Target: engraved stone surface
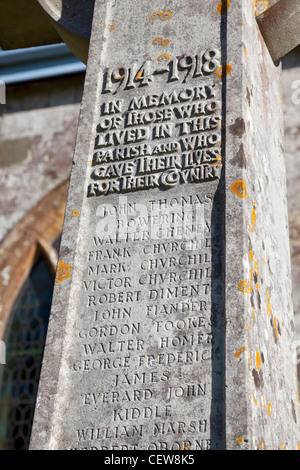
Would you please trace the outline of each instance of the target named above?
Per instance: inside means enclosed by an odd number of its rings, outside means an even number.
[[[207,0],[203,9],[193,0],[168,0],[164,3],[131,0],[126,2],[96,0],[89,59],[56,281],[56,285],[31,444],[31,449],[164,450],[205,450],[212,449],[297,448],[300,437],[297,432],[299,402],[294,353],[284,165],[282,153],[282,123],[279,79],[281,70],[274,66],[257,26],[251,2],[242,1],[237,5]]]

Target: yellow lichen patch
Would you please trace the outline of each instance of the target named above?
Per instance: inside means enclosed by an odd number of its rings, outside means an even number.
[[[259,351],[256,351],[256,366],[258,370],[259,371],[261,367],[261,359]]]
[[[276,317],[274,317],[273,324],[275,332],[276,338],[279,339],[278,323],[278,321]]]
[[[79,210],[73,210],[72,215],[72,217],[77,218],[79,216],[80,212]]]
[[[263,441],[261,444],[261,450],[264,450],[265,449],[265,445]]]
[[[72,267],[68,265],[61,261],[58,261],[57,267],[56,282],[57,283],[61,282],[69,278],[71,274],[71,271]]]
[[[158,45],[164,47],[168,45],[169,44],[169,40],[167,39],[162,38],[164,37],[159,37],[155,38],[152,42],[152,43],[154,46]]]
[[[247,351],[247,346],[245,346],[241,347],[235,354],[235,357],[238,358],[239,358],[243,351],[244,352],[246,349]]]
[[[245,58],[248,59],[248,52],[246,48],[244,51]]]
[[[270,417],[273,411],[271,403],[269,403],[268,406],[268,413]]]
[[[217,167],[224,165],[222,163],[222,157],[220,154],[218,157],[217,156],[215,160],[218,161],[212,165],[214,166]]]
[[[230,8],[231,4],[229,0],[222,0],[218,5],[217,10],[219,14],[223,14],[228,12],[226,11]]]
[[[224,64],[226,65],[223,65],[216,70],[216,73],[217,77],[221,79],[228,75],[232,72],[232,67],[228,64]]]
[[[252,209],[251,220],[251,225],[249,227],[249,231],[252,232],[255,230],[256,217],[256,213],[255,208]]]
[[[231,186],[231,191],[239,197],[242,198],[246,199],[247,197],[247,188],[246,184],[244,180],[236,180]]]
[[[253,1],[253,9],[255,17],[257,17],[264,13],[264,12],[268,10],[270,2],[266,0],[261,0],[257,1]]]
[[[189,447],[187,446],[183,446],[185,447],[182,447],[178,450],[189,450]]]
[[[150,22],[153,24],[156,20],[161,18],[162,12],[160,11],[155,11],[151,16],[149,19],[149,23]]]
[[[248,293],[247,294],[252,292],[253,288],[252,284],[249,284],[247,280],[244,280],[240,282],[238,286],[239,290],[244,293]]]
[[[249,255],[251,262],[253,262],[253,254],[252,250],[250,250]]]
[[[161,21],[166,21],[172,18],[172,13],[169,11],[165,11],[163,12],[162,13],[162,14],[160,18]]]
[[[237,439],[237,443],[240,444],[242,444],[244,441],[244,439],[240,437],[240,438]]]
[[[220,149],[220,151],[225,150],[226,146],[226,140],[222,140],[220,143],[219,151]]]
[[[110,24],[106,23],[105,22],[104,27],[107,29],[111,32],[115,30],[115,26],[114,24]]]
[[[235,357],[238,358],[240,357],[242,353],[248,349],[247,346],[244,346],[238,350],[235,354]],[[248,359],[250,366],[251,364],[251,356],[249,350],[248,352]]]
[[[281,443],[281,450],[285,450],[284,445],[284,443]]]
[[[261,399],[263,408],[266,409],[267,408],[266,405],[265,401],[265,397],[262,395]]]
[[[267,304],[267,316],[269,319],[272,312],[272,306],[271,308],[270,297],[268,289],[266,292],[267,298],[269,302]]]
[[[160,62],[168,62],[170,57],[169,54],[161,54],[158,58],[157,56],[157,61]]]
[[[259,275],[259,267],[257,262],[255,260],[254,264],[254,268],[250,268],[250,279],[252,285],[252,279],[253,281],[254,274]],[[258,291],[259,290],[259,286],[257,281],[256,283],[256,287]],[[251,259],[251,253],[253,252],[250,252],[250,260],[253,261],[253,259]],[[252,255],[253,257],[253,254]]]
[[[166,21],[172,18],[172,13],[169,11],[162,11],[164,12],[159,11],[155,11],[151,16],[149,20],[152,24],[157,20]]]
[[[136,75],[136,79],[137,79],[141,78],[143,74],[142,71],[139,71]]]

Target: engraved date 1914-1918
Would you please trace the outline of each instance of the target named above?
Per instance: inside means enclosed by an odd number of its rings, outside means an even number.
[[[144,87],[150,84],[160,75],[167,74],[167,82],[175,82],[180,80],[184,83],[188,83],[192,78],[207,76],[217,71],[220,66],[221,53],[216,49],[210,49],[199,53],[195,55],[189,55],[185,54],[175,58],[166,63],[160,63],[159,67],[155,69],[153,60],[147,60],[141,65],[135,61],[131,67],[108,68],[105,70],[103,87],[102,92],[104,94],[110,93],[117,94],[123,91],[133,89],[139,87]]]

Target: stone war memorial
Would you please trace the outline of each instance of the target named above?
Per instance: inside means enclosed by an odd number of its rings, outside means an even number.
[[[300,447],[299,394],[297,383],[286,198],[286,182],[283,146],[281,80],[280,58],[299,43],[299,3],[295,1],[154,0],[98,0],[94,2],[40,1],[58,33],[82,60],[88,62],[51,313],[31,440],[31,450],[150,450],[154,451],[205,450],[296,450]]]

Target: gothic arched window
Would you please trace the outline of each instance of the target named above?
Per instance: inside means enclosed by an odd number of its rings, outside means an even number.
[[[0,302],[0,340],[5,346],[5,364],[0,364],[0,450],[28,450],[36,401],[39,380],[50,310],[57,262],[58,242],[61,232],[66,200],[68,183],[64,183],[52,191],[33,208],[15,227],[0,246]]]
[[[6,364],[2,368],[0,395],[0,450],[21,450],[28,449],[39,380],[51,304],[54,278],[42,256],[34,265],[23,287],[20,295],[13,309],[7,329],[7,333],[5,341],[6,347]]]

